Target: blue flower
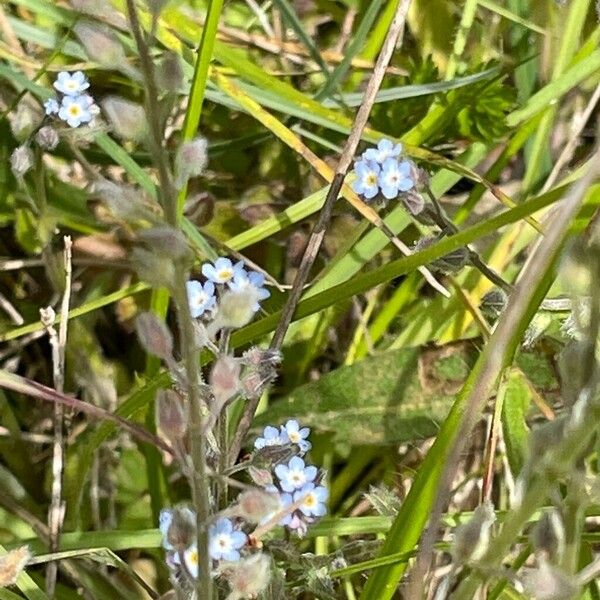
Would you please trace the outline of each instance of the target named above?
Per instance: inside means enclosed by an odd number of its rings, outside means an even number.
[[[258,311],[260,307],[259,302],[266,299],[271,295],[269,290],[264,287],[265,279],[264,274],[255,271],[247,272],[243,270],[235,273],[233,279],[228,284],[231,290],[236,291],[241,291],[251,286],[256,290],[256,296],[257,300],[253,306],[254,312]]]
[[[257,449],[261,449],[265,447],[283,445],[289,442],[286,433],[272,426],[264,427],[263,436],[256,439],[253,446]]]
[[[279,464],[275,468],[275,473],[279,479],[282,490],[286,492],[292,492],[295,490],[300,489],[306,484],[313,481],[317,475],[317,468],[314,466],[305,466],[305,462],[302,458],[295,456],[289,461],[288,465]]]
[[[328,490],[323,486],[315,487],[314,483],[307,483],[303,488],[295,492],[293,498],[295,502],[300,502],[299,509],[305,516],[312,516],[319,517],[325,515],[327,511],[326,504],[328,497]]]
[[[374,161],[382,165],[386,159],[400,156],[403,148],[401,143],[393,144],[395,143],[388,139],[383,139],[378,142],[377,148],[372,148],[368,149],[363,153],[362,158],[368,161]]]
[[[393,158],[387,158],[384,163],[379,178],[379,185],[384,196],[388,199],[396,198],[400,192],[405,192],[415,187],[412,164],[406,160],[400,162]]]
[[[67,96],[77,96],[89,88],[89,83],[83,72],[79,71],[72,74],[62,70],[58,75],[54,85],[55,89]]]
[[[211,281],[207,281],[204,285],[199,281],[195,280],[189,280],[186,284],[189,305],[191,314],[193,318],[201,317],[207,310],[211,310],[216,305],[215,290],[215,286]]]
[[[281,426],[281,433],[287,435],[290,442],[297,444],[302,452],[303,453],[307,452],[313,446],[307,440],[311,430],[307,427],[301,428],[297,420],[288,420],[285,426]]]
[[[247,542],[247,538],[246,534],[240,531],[234,531],[232,521],[226,518],[220,518],[209,530],[209,554],[211,558],[215,560],[238,561],[240,557],[239,549],[243,547]]]
[[[199,566],[199,556],[196,543],[183,551],[183,558],[185,566],[190,575],[194,578],[198,578]],[[176,565],[180,565],[181,561],[179,553],[175,553],[172,557],[172,562]]]
[[[379,186],[378,181],[381,168],[380,168],[379,164],[373,161],[366,161],[362,160],[355,163],[355,168],[356,178],[352,185],[353,190],[358,194],[363,196],[367,199],[371,199],[377,195],[379,190]]]
[[[44,102],[45,114],[49,116],[49,115],[53,115],[58,113],[60,108],[58,101],[54,98],[50,98]]]
[[[93,117],[90,109],[89,96],[79,96],[75,97],[71,96],[64,96],[58,114],[59,118],[67,122],[69,126],[76,128],[81,124],[90,122]]]
[[[159,517],[159,528],[161,532],[163,538],[162,543],[163,547],[168,550],[172,550],[173,546],[168,542],[168,532],[172,522],[173,516],[172,510],[168,509],[161,509]]]
[[[244,263],[241,260],[234,265],[229,258],[219,257],[213,264],[209,263],[205,263],[202,267],[202,272],[205,277],[215,283],[220,284],[226,283],[234,279],[235,275],[243,272]]]

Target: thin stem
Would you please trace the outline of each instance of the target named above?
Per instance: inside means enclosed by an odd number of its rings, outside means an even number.
[[[384,42],[376,64],[364,94],[363,101],[357,113],[352,129],[344,147],[322,208],[313,229],[299,267],[276,330],[269,347],[278,351],[281,347],[290,324],[312,267],[319,253],[332,213],[334,204],[338,197],[348,170],[355,154],[372,107],[389,63],[403,32],[407,13],[411,0],[401,0]],[[230,457],[238,455],[246,436],[259,403],[260,397],[248,401],[231,445]]]
[[[143,34],[134,0],[127,0],[128,13],[133,35],[135,39],[140,58],[140,63],[146,87],[145,102],[150,129],[149,144],[153,159],[158,171],[159,183],[158,193],[167,220],[172,226],[177,224],[177,208],[171,181],[168,157],[164,151],[162,129],[161,125],[162,121],[158,100],[159,96],[154,67],[148,46]]]
[[[199,558],[199,575],[196,581],[196,596],[205,600],[212,600],[212,586],[210,574],[211,565],[208,550],[208,524],[210,513],[210,506],[206,459],[206,445],[203,430],[203,415],[205,408],[200,388],[201,377],[199,353],[196,346],[192,317],[189,308],[185,283],[187,275],[183,269],[178,269],[179,271],[173,294],[177,309],[179,330],[181,341],[181,350],[187,374],[188,394],[191,409],[189,433],[191,456],[193,469],[189,476],[191,485],[193,502],[196,509],[197,543]]]
[[[220,455],[219,453],[218,471],[219,475],[224,475],[229,466],[228,459],[228,413],[227,408],[229,403],[225,403],[220,413],[217,417],[217,438]],[[221,511],[227,506],[228,488],[226,479],[222,478],[217,478],[218,492],[218,506]],[[226,355],[229,350],[230,331],[227,329],[222,330],[219,345],[219,355]]]
[[[486,265],[477,252],[467,246],[468,255],[468,259],[472,266],[479,270],[486,278],[508,294],[513,291],[513,286],[507,282],[497,273],[492,269]],[[425,185],[425,189],[430,199],[435,212],[430,215],[438,227],[444,232],[451,234],[455,234],[459,232],[458,228],[454,223],[447,215],[432,191],[429,185]]]

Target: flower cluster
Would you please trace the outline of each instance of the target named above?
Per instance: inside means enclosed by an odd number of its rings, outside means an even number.
[[[273,470],[276,480],[272,476],[270,482],[265,487],[265,491],[278,495],[281,508],[278,514],[284,513],[278,524],[284,526],[302,536],[306,533],[308,526],[327,513],[326,503],[328,498],[328,489],[322,484],[323,474],[315,466],[307,464],[302,457],[312,446],[307,439],[311,429],[306,427],[302,428],[296,420],[289,420],[285,425],[278,428],[271,426],[265,427],[262,437],[257,438],[255,442],[255,449],[259,452],[266,448],[274,446],[284,446],[294,443],[298,449],[298,455],[292,457],[287,463],[283,462],[274,465]]]
[[[260,307],[259,302],[269,297],[271,293],[264,286],[266,277],[261,273],[254,271],[247,271],[244,267],[244,261],[239,261],[234,264],[229,258],[221,257],[212,263],[206,263],[202,265],[202,273],[207,280],[203,283],[197,280],[191,280],[187,282],[188,300],[192,317],[197,318],[205,316],[213,316],[218,306],[218,299],[228,291],[251,300],[250,310],[257,313]]]
[[[370,148],[366,150],[355,164],[355,170],[356,178],[352,186],[354,191],[368,200],[374,199],[380,192],[387,200],[396,199],[400,194],[408,192],[416,187],[415,169],[412,162],[401,157],[402,151],[402,144],[395,144],[387,139],[382,139],[375,148]]]
[[[162,546],[167,552],[167,564],[174,572],[183,568],[186,573],[196,579],[198,575],[199,555],[195,541],[195,529],[196,515],[190,508],[177,508],[175,509],[163,509],[160,514],[159,528],[163,536]],[[208,550],[211,559],[215,561],[238,562],[241,557],[240,551],[248,542],[248,536],[236,526],[232,520],[225,518],[220,518],[209,529],[209,545]]]
[[[92,96],[86,92],[90,84],[83,72],[79,71],[72,73],[62,71],[58,75],[53,87],[62,95],[62,98],[49,98],[44,104],[46,115],[56,115],[71,127],[76,128],[91,121],[100,112]]]

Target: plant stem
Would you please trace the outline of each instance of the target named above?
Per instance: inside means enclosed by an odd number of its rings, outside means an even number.
[[[186,370],[188,386],[188,395],[191,407],[189,433],[191,457],[193,469],[190,475],[193,502],[196,509],[197,545],[199,556],[199,574],[196,583],[196,594],[198,599],[207,600],[212,599],[212,586],[210,574],[210,558],[208,552],[208,524],[210,513],[210,503],[208,491],[208,481],[206,463],[206,446],[203,431],[203,412],[205,408],[200,389],[201,378],[199,353],[196,347],[192,318],[189,308],[185,283],[187,278],[185,269],[178,269],[173,297],[176,303],[179,329],[181,341],[181,351]]]

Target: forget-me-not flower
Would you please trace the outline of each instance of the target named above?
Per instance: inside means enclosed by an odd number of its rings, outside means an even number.
[[[228,284],[231,290],[236,291],[241,291],[251,285],[256,291],[256,297],[257,299],[253,307],[254,312],[258,311],[260,307],[259,302],[270,297],[270,291],[264,287],[265,279],[264,274],[255,271],[247,272],[244,270],[235,273],[233,279]]]
[[[72,74],[63,70],[58,75],[56,80],[53,85],[60,92],[67,96],[77,96],[83,93],[87,88],[88,90],[90,84],[83,72],[77,71]]]
[[[356,178],[352,185],[353,190],[358,194],[363,196],[367,199],[372,199],[379,193],[379,175],[381,170],[380,165],[374,161],[359,160],[355,165]]]
[[[379,177],[379,183],[382,192],[386,199],[391,199],[396,198],[400,192],[405,192],[410,190],[416,185],[413,176],[413,171],[411,163],[407,160],[399,161],[394,158],[389,158],[384,161]]]
[[[256,439],[253,446],[257,449],[261,449],[270,446],[277,446],[286,444],[289,440],[285,431],[281,431],[277,428],[272,426],[266,426],[263,432],[263,436]]]
[[[188,548],[183,551],[183,558],[185,566],[190,575],[194,578],[198,578],[199,566],[199,554],[197,549],[197,545],[194,544]],[[179,553],[175,553],[172,557],[172,562],[176,565],[180,565],[181,563],[180,557]]]
[[[374,161],[382,165],[386,159],[399,157],[402,151],[402,144],[398,143],[394,144],[395,143],[388,139],[383,139],[378,142],[377,148],[370,148],[365,151],[361,157],[365,160],[369,160]]]
[[[58,101],[54,98],[50,98],[44,102],[45,114],[49,116],[49,115],[53,115],[58,113],[60,108]]]
[[[326,487],[322,486],[315,487],[314,483],[310,482],[294,493],[294,502],[300,502],[299,509],[305,516],[312,516],[319,517],[325,515],[327,511],[326,504],[328,497],[328,491]]]
[[[193,318],[201,317],[206,311],[214,308],[216,303],[215,292],[215,287],[213,281],[208,281],[203,285],[200,281],[194,280],[189,280],[186,284],[189,305],[191,314]]]
[[[297,420],[288,420],[286,424],[281,427],[281,432],[285,434],[291,443],[297,444],[303,453],[307,452],[313,446],[307,440],[311,430],[307,427],[301,428]]]
[[[220,518],[209,530],[209,553],[211,558],[215,560],[224,560],[232,562],[238,561],[240,557],[239,549],[243,547],[247,542],[247,535],[241,531],[234,531],[233,524],[228,518]]]
[[[75,97],[71,96],[64,96],[58,113],[59,118],[67,122],[69,126],[76,128],[83,123],[87,123],[91,121],[93,117],[92,113],[90,110],[89,96],[79,96]]]
[[[301,488],[306,484],[313,481],[317,475],[317,468],[314,466],[305,466],[305,462],[302,458],[295,456],[289,461],[288,465],[280,464],[275,467],[275,473],[279,479],[282,490],[286,492],[292,492]]]
[[[244,272],[243,271],[244,264],[242,260],[233,265],[230,259],[223,257],[219,257],[213,264],[209,263],[205,263],[202,267],[202,272],[205,277],[211,281],[218,284],[223,284],[233,280],[236,274]]]

